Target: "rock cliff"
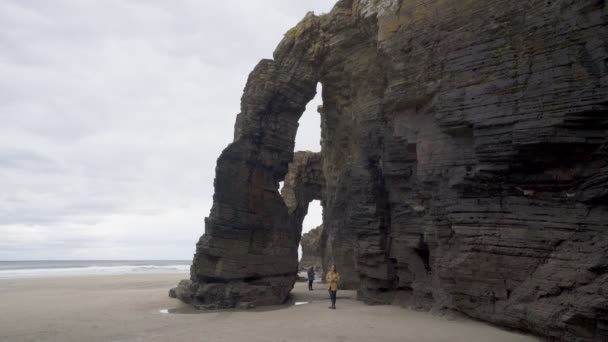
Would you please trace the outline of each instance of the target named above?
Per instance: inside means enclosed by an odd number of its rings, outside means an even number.
[[[299,265],[300,270],[306,270],[313,266],[318,279],[323,279],[323,248],[321,243],[321,239],[323,231],[323,227],[322,225],[304,234],[303,234],[301,239],[302,255]]]
[[[567,341],[600,341],[608,337],[608,5],[598,0],[510,1],[340,0],[330,13],[319,16],[309,13],[279,44],[272,60],[262,60],[249,77],[236,123],[234,141],[224,151],[217,162],[214,203],[193,261],[190,280],[183,281],[171,294],[201,307],[227,307],[284,302],[295,281],[302,220],[310,200],[321,199],[324,209],[322,243],[324,264],[337,263],[346,287],[357,287],[359,299],[368,303],[392,303],[434,311],[453,311],[502,326],[528,331],[548,338]],[[323,85],[322,152],[313,156],[293,153],[298,120],[320,81]],[[279,195],[279,181],[304,190]],[[302,162],[302,155],[315,160]]]

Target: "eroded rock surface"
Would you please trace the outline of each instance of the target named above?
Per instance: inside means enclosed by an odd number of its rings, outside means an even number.
[[[241,113],[237,116],[234,141],[223,152],[217,161],[214,202],[210,215],[205,221],[205,233],[199,240],[191,269],[191,283],[179,286],[183,291],[173,291],[182,294],[179,298],[202,307],[235,307],[243,303],[258,305],[283,303],[295,283],[298,263],[297,248],[300,238],[300,231],[294,227],[287,206],[278,191],[280,181],[284,179],[293,156],[294,142],[299,119],[309,101],[314,97],[319,77],[319,54],[323,46],[317,43],[320,29],[319,19],[311,14],[301,23],[293,34],[282,41],[275,54],[274,60],[262,60],[249,77],[241,102]]]
[[[289,31],[275,52],[273,61],[263,60],[250,75],[235,129],[235,140],[219,157],[216,173],[214,205],[197,248],[189,282],[184,282],[173,294],[187,301],[224,307],[246,302],[265,304],[282,302],[292,287],[297,267],[297,246],[301,229],[299,204],[279,195],[278,183],[286,178],[299,118],[319,82],[323,83],[322,152],[318,156],[324,182],[320,196],[324,205],[323,263],[337,263],[346,287],[357,287],[359,299],[369,303],[394,303],[437,311],[450,310],[492,323],[564,341],[600,341],[608,338],[608,10],[604,0],[506,1],[341,0],[326,16],[307,15],[297,27]],[[428,247],[428,268],[419,252],[421,240]]]
[[[301,239],[302,255],[300,262],[300,270],[306,271],[311,267],[314,267],[317,279],[323,279],[323,255],[322,242],[321,240],[323,231],[323,227],[322,225],[311,230],[307,233],[303,234]]]
[[[320,200],[322,205],[324,205],[323,193],[325,188],[325,180],[323,172],[321,153],[316,153],[304,151],[294,153],[293,161],[289,165],[288,173],[284,181],[284,185],[281,190],[281,194],[287,207],[289,216],[293,222],[293,226],[299,236],[301,232],[302,223],[308,211],[309,203],[314,200]]]

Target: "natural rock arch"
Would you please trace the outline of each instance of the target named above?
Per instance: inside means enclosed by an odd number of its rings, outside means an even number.
[[[297,250],[301,233],[301,225],[309,203],[301,203],[293,191],[305,191],[291,178],[286,180],[287,191],[294,195],[293,202],[285,202],[278,191],[279,183],[285,179],[289,163],[293,160],[298,121],[309,101],[313,99],[319,80],[323,46],[321,39],[319,18],[310,13],[297,27],[286,35],[274,54],[274,60],[264,60],[259,63],[249,77],[241,102],[241,113],[237,116],[234,140],[222,153],[217,162],[214,201],[210,215],[205,221],[205,233],[198,243],[191,271],[191,280],[183,282],[171,293],[184,301],[203,307],[221,308],[242,305],[260,305],[284,303],[296,279],[298,262]],[[319,156],[310,156],[319,163]]]
[[[291,225],[296,230],[297,236],[301,236],[301,230],[304,219],[308,212],[308,206],[314,200],[320,200],[322,207],[324,198],[325,182],[322,165],[322,158],[320,153],[316,153],[305,151],[295,152],[293,160],[289,165],[289,170],[284,182],[284,186],[280,193],[283,198],[288,209],[288,214],[292,221]]]
[[[321,238],[323,259],[337,263],[345,286],[358,288],[357,298],[368,303],[397,303],[424,309],[456,311],[467,316],[561,340],[594,341],[608,338],[608,301],[604,293],[608,276],[608,81],[608,20],[605,1],[579,0],[500,2],[493,0],[466,1],[340,0],[329,14],[318,17],[309,14],[297,27],[289,31],[275,52],[273,61],[263,60],[251,74],[243,98],[233,143],[221,154],[216,171],[214,205],[206,224],[206,233],[198,243],[189,281],[185,281],[171,294],[198,305],[216,307],[281,303],[292,288],[297,266],[298,217],[304,212],[304,201],[290,209],[278,192],[278,183],[285,178],[293,155],[293,142],[299,118],[320,81],[323,85],[321,170],[325,184],[323,191],[324,214]],[[417,254],[421,236],[430,253]]]

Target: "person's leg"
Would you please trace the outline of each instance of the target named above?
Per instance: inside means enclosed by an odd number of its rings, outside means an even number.
[[[314,280],[310,279],[309,278],[308,283],[309,290],[313,290],[312,286],[313,282],[313,281]]]
[[[335,307],[337,296],[337,291],[331,291],[331,297],[332,305],[332,309],[333,309],[337,308]]]

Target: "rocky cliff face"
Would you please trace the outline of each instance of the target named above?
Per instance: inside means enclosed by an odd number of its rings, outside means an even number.
[[[308,15],[287,34],[274,53],[274,60],[263,60],[250,75],[235,128],[235,140],[218,158],[214,203],[194,259],[190,277],[171,293],[195,305],[230,306],[283,302],[292,287],[297,269],[297,246],[309,199],[322,199],[324,208],[323,264],[337,263],[346,287],[357,287],[359,299],[369,303],[395,303],[424,309],[454,311],[489,322],[560,340],[596,341],[608,338],[608,9],[603,0],[514,1],[341,0],[326,16]],[[315,156],[315,191],[297,181],[291,186],[307,188],[301,197],[278,193],[279,181],[287,181],[302,168],[287,165],[301,165],[293,151],[297,122],[319,81],[323,84],[322,152]]]
[[[302,255],[299,265],[300,270],[306,270],[312,267],[314,268],[318,278],[323,279],[323,248],[321,243],[321,239],[323,232],[323,227],[322,225],[304,234],[303,234],[301,239]]]

